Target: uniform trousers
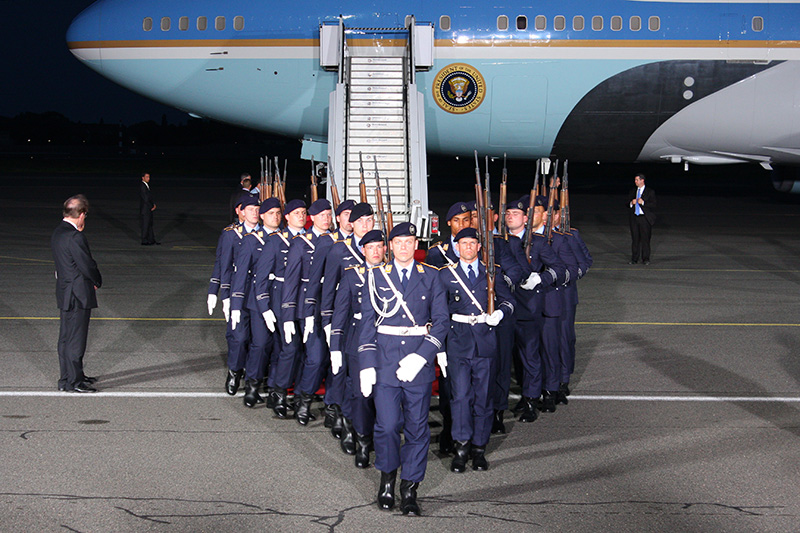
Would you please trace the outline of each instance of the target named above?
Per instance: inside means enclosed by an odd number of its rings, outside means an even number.
[[[85,309],[74,306],[71,310],[60,310],[60,325],[58,343],[58,352],[60,372],[59,387],[69,389],[84,379],[83,366],[83,359],[86,348],[91,309]]]
[[[364,397],[360,389],[360,377],[358,359],[357,353],[348,353],[344,355],[347,360],[348,371],[343,401],[341,405],[343,414],[352,421],[355,431],[360,434],[365,435],[372,435],[375,423],[375,416],[374,393],[368,397]]]
[[[428,417],[432,392],[431,383],[403,383],[399,386],[393,386],[378,382],[373,391],[376,416],[374,432],[375,467],[382,472],[391,472],[400,467],[402,468],[401,479],[413,482],[423,481],[427,465],[427,460],[430,441],[430,430],[428,424]],[[406,440],[401,447],[401,429]]]
[[[573,285],[565,288],[565,299],[563,311],[559,321],[560,339],[560,350],[561,372],[560,381],[563,383],[569,383],[571,374],[574,372],[575,360],[576,332],[575,334],[575,321],[577,302],[577,287]]]
[[[252,309],[248,308],[242,312],[243,323],[245,315],[247,315],[247,324],[241,323],[237,325],[237,329],[242,328],[244,333],[249,336],[249,345],[245,362],[245,367],[246,371],[245,380],[260,380],[264,378],[266,371],[269,353],[271,355],[272,341],[272,335],[267,328],[265,322],[257,309]]]
[[[228,342],[228,356],[227,361],[228,369],[235,372],[241,371],[245,367],[250,339],[249,330],[249,312],[244,308],[241,313],[241,319],[235,330],[231,328],[232,324],[228,319],[226,334],[226,338]]]
[[[330,362],[330,355],[325,338],[325,335],[320,326],[319,320],[317,320],[313,331],[309,336],[305,346],[305,350],[299,349],[294,357],[302,356],[295,387],[297,393],[314,394],[319,388]],[[297,336],[303,336],[299,328]]]
[[[518,317],[515,324],[515,340],[523,368],[522,393],[524,397],[533,398],[538,398],[541,394],[544,370],[540,350],[540,341],[545,318],[539,314],[532,317]]]
[[[343,353],[342,362],[342,366],[337,374],[333,374],[332,366],[328,365],[327,374],[325,378],[325,387],[324,404],[329,405],[335,404],[342,407],[343,415],[350,419],[349,414],[345,412],[345,403],[347,403],[346,383],[347,377],[348,358]]]
[[[562,374],[561,369],[561,356],[559,347],[560,325],[561,316],[550,317],[545,315],[542,330],[542,340],[540,348],[542,357],[543,367],[543,386],[546,391],[558,391]]]
[[[496,357],[465,357],[451,356],[448,364],[451,395],[450,404],[452,415],[452,438],[457,441],[471,441],[474,446],[484,447],[489,441],[493,419],[493,400],[489,393],[490,386],[496,378]]]

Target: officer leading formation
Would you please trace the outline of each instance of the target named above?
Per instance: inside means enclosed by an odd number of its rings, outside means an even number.
[[[228,352],[224,389],[233,397],[244,381],[244,406],[252,408],[262,402],[278,419],[294,419],[303,427],[317,418],[311,407],[324,384],[323,421],[343,453],[353,456],[356,468],[368,468],[372,460],[380,475],[376,501],[382,511],[396,508],[399,476],[399,510],[405,515],[421,515],[416,493],[424,479],[431,437],[429,418],[433,382],[439,373],[439,407],[444,423],[438,436],[439,452],[453,454],[449,469],[455,473],[488,470],[487,446],[491,433],[504,433],[511,376],[514,370],[523,395],[514,409],[523,424],[568,403],[570,377],[575,367],[575,312],[578,302],[577,283],[593,265],[591,256],[577,229],[570,225],[566,164],[561,180],[553,176],[549,189],[539,186],[538,179],[529,195],[507,203],[502,182],[499,214],[494,213],[488,187],[477,186],[476,201],[454,203],[446,215],[450,238],[429,248],[425,263],[414,260],[418,246],[417,229],[412,223],[387,224],[380,204],[377,211],[366,201],[316,199],[308,206],[300,199],[286,200],[283,188],[262,182],[256,195],[244,190],[235,202],[236,221],[221,231],[207,298],[209,316],[221,301],[225,321]],[[374,229],[377,215],[382,229]]]

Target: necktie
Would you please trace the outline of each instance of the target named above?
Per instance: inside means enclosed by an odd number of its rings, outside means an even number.
[[[408,274],[408,270],[406,269],[402,269],[401,272],[401,282],[404,289],[406,288],[409,280]]]
[[[635,206],[635,213],[637,216],[642,214],[642,210],[640,205],[639,205],[638,201],[641,197],[641,189],[637,189],[637,202]]]
[[[469,265],[468,270],[468,278],[471,283],[474,283],[476,280],[476,274],[474,269],[474,265]]]

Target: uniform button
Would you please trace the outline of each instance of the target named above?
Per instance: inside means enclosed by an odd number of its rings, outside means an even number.
[[[424,296],[422,296],[421,299],[424,300],[427,298]]]
[[[406,318],[406,315],[402,315],[402,318]]]

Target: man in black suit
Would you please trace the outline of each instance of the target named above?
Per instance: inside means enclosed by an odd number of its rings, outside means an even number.
[[[58,345],[58,350],[60,369],[59,390],[84,393],[98,391],[91,386],[97,379],[86,376],[83,371],[83,357],[85,353],[91,309],[97,307],[96,290],[102,285],[102,277],[90,252],[87,239],[82,233],[89,208],[89,203],[83,194],[69,198],[64,204],[63,213],[64,218],[52,235],[51,243],[56,269],[56,292],[57,304],[60,310],[60,327]]]
[[[149,184],[150,180],[150,174],[145,171],[142,175],[140,187],[140,208],[141,230],[141,244],[146,245],[161,244],[155,240],[153,226],[153,212],[156,208],[150,188]]]
[[[650,265],[650,243],[652,227],[656,219],[656,195],[654,189],[645,187],[645,175],[640,173],[635,176],[635,188],[629,192],[630,222],[630,228],[632,239],[632,254],[629,264],[636,264],[640,256],[644,265]]]

